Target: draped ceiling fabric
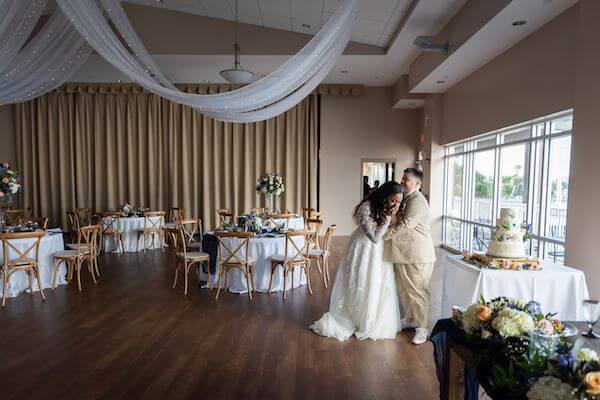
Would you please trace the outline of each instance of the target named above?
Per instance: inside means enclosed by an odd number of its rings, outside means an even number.
[[[74,26],[90,45],[111,64],[146,89],[172,101],[188,105],[211,117],[224,121],[237,122],[256,122],[277,116],[300,102],[316,88],[332,69],[348,43],[359,0],[345,0],[317,34],[295,55],[270,74],[246,86],[226,93],[202,95],[183,92],[174,87],[164,76],[153,62],[152,58],[135,32],[118,0],[57,0],[58,5]]]
[[[278,207],[298,211],[301,207],[316,206],[317,171],[317,95],[311,95],[280,116],[261,122],[241,124],[221,122],[201,115],[189,107],[166,100],[133,84],[68,84],[41,97],[15,105],[15,124],[17,139],[17,164],[22,175],[24,190],[21,196],[22,206],[32,206],[36,214],[50,217],[53,224],[66,224],[65,211],[76,207],[90,207],[96,210],[116,207],[125,202],[154,209],[165,209],[171,206],[184,207],[187,217],[202,218],[206,228],[213,227],[216,219],[215,209],[222,207],[232,208],[237,214],[262,204],[264,200],[254,192],[256,179],[264,171],[273,170],[283,174],[287,192],[275,203]],[[196,93],[215,93],[231,89],[226,85],[185,85],[180,89]]]

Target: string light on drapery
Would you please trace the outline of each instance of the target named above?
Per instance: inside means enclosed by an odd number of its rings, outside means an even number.
[[[18,56],[9,62],[9,68],[0,68],[0,102],[12,102],[41,95],[61,85],[84,63],[93,48],[108,62],[150,92],[175,102],[190,106],[209,117],[232,122],[252,122],[265,120],[281,114],[297,104],[317,87],[333,67],[349,41],[352,24],[356,16],[358,0],[345,0],[318,33],[295,55],[290,58],[273,72],[250,84],[225,93],[205,94],[189,93],[177,89],[168,77],[163,74],[139,38],[122,7],[120,0],[55,0],[61,9],[56,9],[50,19],[42,29],[25,47],[19,46]],[[15,31],[28,29],[28,17],[35,13],[24,14],[22,9],[12,9],[21,12]],[[7,17],[3,10],[6,4],[31,5],[27,2],[0,2],[0,28]],[[0,46],[7,37],[7,33],[0,31]],[[37,2],[45,4],[45,0],[36,0]]]

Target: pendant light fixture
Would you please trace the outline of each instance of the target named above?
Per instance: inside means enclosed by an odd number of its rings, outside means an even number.
[[[253,73],[241,67],[239,60],[239,55],[238,32],[238,0],[236,0],[235,5],[235,26],[234,59],[234,63],[233,68],[220,71],[220,75],[229,82],[235,84],[245,84],[250,82],[254,76]]]

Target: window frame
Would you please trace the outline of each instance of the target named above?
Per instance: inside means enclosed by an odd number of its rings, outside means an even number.
[[[493,233],[500,210],[501,188],[501,153],[503,148],[526,144],[525,162],[523,166],[524,186],[525,222],[532,225],[532,239],[526,245],[531,255],[543,259],[546,255],[546,246],[565,246],[567,231],[563,240],[553,237],[547,230],[546,222],[549,215],[549,201],[551,185],[549,181],[550,169],[550,153],[552,140],[562,137],[572,136],[572,126],[573,110],[569,109],[554,114],[510,126],[476,136],[465,140],[454,142],[444,146],[444,172],[442,242],[444,247],[452,251],[473,251],[474,243],[474,227],[488,228]],[[492,201],[492,224],[482,223],[474,219],[473,213],[475,201],[475,154],[493,150],[494,162],[494,169]],[[454,185],[451,181],[449,164],[456,157],[461,157],[463,166],[460,217],[449,216],[449,185]],[[448,239],[448,221],[460,222],[460,248],[454,248]],[[571,119],[571,129],[552,133],[552,122],[568,117]],[[529,129],[529,138],[505,142],[505,135],[519,130]],[[478,148],[476,143],[495,138],[495,144]],[[564,256],[555,256],[549,259],[560,264],[564,263]],[[535,221],[535,206],[539,203],[540,207],[538,221]],[[462,146],[462,151],[452,152],[456,146]],[[535,240],[538,244],[537,253],[533,251]]]

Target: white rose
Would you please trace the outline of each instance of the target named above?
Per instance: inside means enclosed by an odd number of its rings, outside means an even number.
[[[19,185],[15,183],[10,183],[9,188],[9,189],[12,194],[16,194],[17,193],[19,189]]]
[[[517,337],[521,336],[525,333],[532,331],[535,327],[535,323],[530,315],[521,311],[510,309],[504,309],[499,312],[497,316],[492,322],[493,328],[497,330],[500,335],[504,337]]]
[[[583,362],[595,361],[599,361],[599,358],[597,352],[589,348],[581,348],[579,352],[577,353],[576,358],[578,361]]]

